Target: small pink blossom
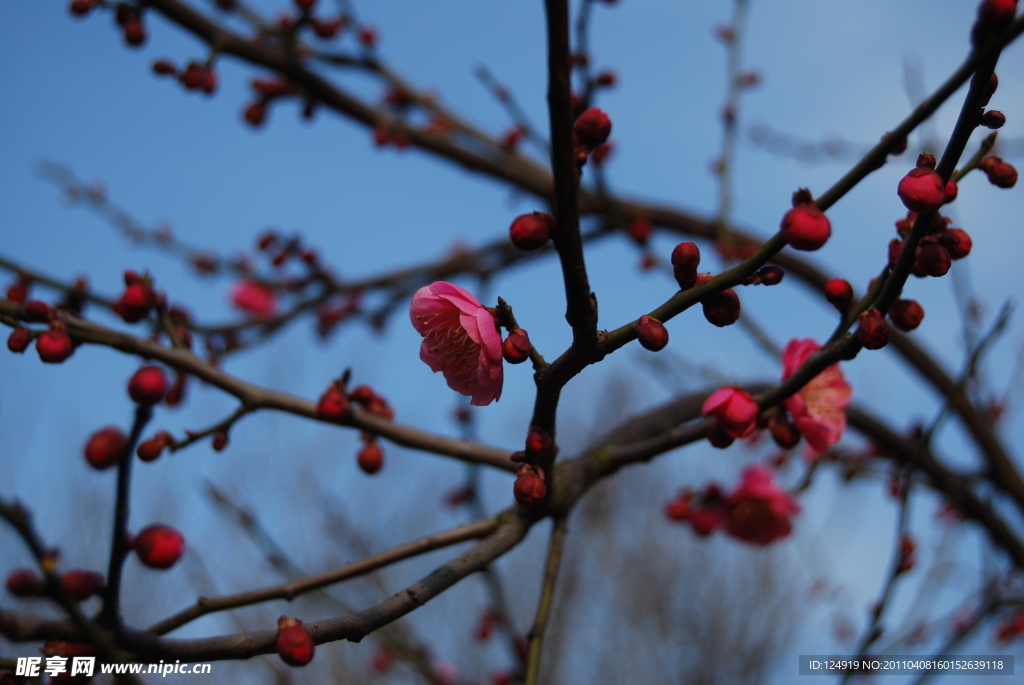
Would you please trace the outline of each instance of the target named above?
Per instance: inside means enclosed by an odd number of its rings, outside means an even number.
[[[800,512],[800,506],[788,493],[774,482],[771,469],[762,464],[755,464],[746,469],[736,490],[726,496],[724,504],[724,517],[725,529],[731,535],[741,540],[762,546],[789,535],[792,531],[791,517]]]
[[[708,397],[702,408],[703,417],[713,416],[724,433],[735,439],[741,439],[750,436],[754,431],[758,414],[758,405],[751,395],[737,386],[721,388]]]
[[[470,404],[482,407],[500,398],[503,382],[501,338],[492,315],[472,294],[460,287],[440,280],[419,289],[412,298],[410,317],[413,325],[424,338],[420,350],[420,358],[435,372],[442,372],[450,388],[472,398]]]
[[[851,400],[852,391],[837,363],[827,368],[805,385],[801,390],[785,400],[784,404],[810,447],[818,453],[822,453],[839,441],[846,426],[846,408]],[[783,381],[794,374],[813,352],[822,347],[812,339],[792,339],[783,350]]]
[[[254,281],[246,280],[240,280],[232,289],[231,298],[234,306],[259,318],[269,318],[275,314],[277,307],[276,297],[273,291],[269,288]]]

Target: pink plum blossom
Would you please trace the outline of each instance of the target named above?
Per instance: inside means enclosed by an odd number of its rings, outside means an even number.
[[[277,307],[276,296],[271,289],[254,281],[246,280],[241,280],[232,288],[231,298],[234,306],[253,315],[258,318],[269,318],[275,314]]]
[[[721,388],[708,397],[702,408],[703,417],[713,416],[723,432],[735,439],[745,438],[752,434],[756,426],[756,421],[758,414],[758,405],[751,395],[737,386]]]
[[[435,372],[442,372],[450,388],[464,395],[471,396],[471,405],[484,406],[500,398],[503,381],[501,338],[492,315],[472,294],[460,287],[440,280],[419,289],[412,298],[410,316],[413,326],[424,338],[420,350],[420,358]]]
[[[827,368],[809,382],[798,392],[786,399],[784,403],[794,422],[812,449],[820,454],[839,441],[846,426],[846,408],[851,400],[852,391],[837,363]],[[822,347],[812,339],[799,340],[793,339],[786,346],[783,353],[783,381],[794,374],[812,353]]]
[[[746,469],[736,490],[726,496],[724,503],[724,521],[726,532],[736,538],[754,544],[764,546],[778,539],[786,537],[792,532],[791,517],[800,512],[800,506],[788,493],[774,482],[771,469],[763,464],[755,464]]]

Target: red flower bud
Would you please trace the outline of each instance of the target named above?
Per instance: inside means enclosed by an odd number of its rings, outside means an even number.
[[[798,444],[802,436],[796,425],[790,421],[784,412],[779,412],[772,415],[769,419],[768,427],[773,439],[778,446],[784,449],[790,449]]]
[[[628,231],[631,238],[640,245],[645,245],[650,237],[652,230],[652,225],[648,220],[641,218],[637,218],[632,220],[628,227]]]
[[[745,438],[752,434],[755,429],[759,410],[756,400],[739,386],[722,388],[710,395],[702,406],[702,415],[706,418],[713,417],[718,429],[735,439]]]
[[[933,241],[929,242],[922,242],[916,253],[916,263],[925,274],[934,277],[940,277],[946,274],[949,270],[951,263],[951,256],[947,249],[937,242]]]
[[[671,262],[674,267],[684,268],[692,270],[696,275],[696,269],[700,261],[700,252],[698,246],[692,242],[684,242],[677,245],[673,250],[671,256]]]
[[[527,470],[516,479],[514,486],[514,495],[516,500],[521,504],[528,507],[532,507],[543,501],[546,496],[547,488],[543,477],[533,470]]]
[[[66,330],[62,328],[54,328],[43,332],[36,340],[36,348],[40,358],[45,363],[61,363],[73,354],[74,346]]]
[[[667,330],[662,323],[658,320],[646,315],[642,315],[639,319],[636,325],[636,330],[639,342],[646,349],[652,351],[659,351],[666,346],[669,338]]]
[[[127,20],[124,26],[124,38],[126,43],[133,47],[139,47],[146,41],[146,33],[140,17],[136,14],[132,14]]]
[[[25,318],[31,322],[44,323],[52,319],[55,313],[54,309],[46,303],[38,300],[31,300],[24,303]]]
[[[1006,189],[1013,187],[1017,180],[1018,174],[1015,168],[1011,164],[1004,162],[1001,158],[994,156],[984,158],[978,165],[978,168],[985,172],[990,182],[995,186]]]
[[[133,282],[129,283],[120,299],[112,308],[128,323],[134,323],[140,321],[148,315],[154,304],[155,296],[150,286],[141,281],[135,280],[133,275]],[[126,272],[126,281],[128,278],[128,274],[133,272]]]
[[[372,27],[364,27],[359,32],[359,42],[364,46],[372,50],[376,46],[378,39],[378,34],[376,29]]]
[[[872,308],[859,315],[859,326],[856,332],[858,339],[865,348],[871,350],[880,349],[888,343],[890,334],[889,327],[877,308]]]
[[[996,91],[998,87],[998,76],[993,72],[990,75],[985,87],[981,101],[979,105],[983,107],[987,106],[992,96]],[[974,81],[978,76],[977,72],[972,79],[972,86]]]
[[[227,431],[219,431],[214,436],[213,440],[211,441],[211,445],[214,450],[218,452],[223,451],[229,443],[229,435]]]
[[[893,325],[901,331],[908,332],[917,328],[923,320],[925,313],[920,304],[914,300],[905,300],[901,299],[895,301],[888,312],[889,318]]]
[[[278,621],[278,631],[276,639],[276,649],[281,659],[286,663],[292,666],[304,666],[312,660],[315,652],[315,644],[311,635],[299,620],[285,616],[281,616]]]
[[[681,267],[673,267],[673,274],[676,280],[679,285],[680,289],[685,290],[694,286],[697,281],[697,275],[696,268]]]
[[[732,445],[735,440],[735,438],[725,432],[719,424],[717,420],[712,420],[708,426],[707,431],[707,438],[710,444],[715,447],[721,449],[725,449]]]
[[[719,293],[709,296],[702,301],[703,314],[708,322],[719,327],[724,327],[735,323],[739,318],[741,309],[739,298],[732,289],[727,289]]]
[[[665,509],[665,514],[668,519],[674,521],[683,521],[688,520],[691,513],[691,508],[692,494],[685,493],[666,504]]]
[[[836,309],[843,313],[847,311],[852,303],[854,295],[852,287],[849,282],[844,279],[837,278],[827,282],[824,289],[825,296],[828,302],[832,304]]]
[[[133,548],[141,563],[148,567],[156,569],[166,569],[172,567],[183,555],[185,546],[183,536],[172,527],[160,524],[156,524],[145,528],[136,535],[133,542]]]
[[[73,15],[80,16],[84,16],[91,12],[91,10],[95,7],[96,1],[94,0],[74,0],[70,3],[69,10]]]
[[[755,274],[760,283],[767,286],[771,286],[780,283],[786,272],[780,267],[775,265],[768,265],[758,270]]]
[[[525,441],[525,448],[527,453],[532,459],[537,460],[543,459],[549,456],[553,448],[553,439],[550,433],[541,427],[533,426],[529,431]]]
[[[333,385],[320,397],[317,407],[317,414],[322,418],[330,421],[339,422],[345,419],[349,412],[350,408],[349,398],[338,388]]]
[[[610,119],[602,110],[595,108],[590,108],[580,114],[575,122],[573,131],[578,142],[592,149],[605,142],[609,136],[612,126]]]
[[[963,229],[950,229],[937,234],[935,237],[938,243],[946,248],[953,260],[961,259],[970,253],[972,246],[972,242],[968,234]]]
[[[902,202],[909,210],[922,214],[936,211],[945,202],[945,184],[939,174],[925,166],[918,166],[907,174],[900,182],[898,186],[898,194]]]
[[[142,405],[151,406],[161,401],[166,394],[169,386],[165,373],[159,366],[143,366],[130,379],[128,385],[128,392],[133,401]]]
[[[591,154],[590,158],[593,164],[598,167],[602,167],[615,148],[612,143],[608,142],[598,146],[594,150]]]
[[[349,395],[349,399],[364,406],[368,405],[376,395],[372,388],[367,385],[359,385]]]
[[[786,243],[795,249],[805,251],[812,251],[821,248],[831,235],[831,227],[828,218],[814,204],[799,204],[788,211],[784,216],[781,223],[781,234]]]
[[[18,597],[23,597],[44,596],[46,593],[46,586],[44,581],[35,571],[25,568],[21,568],[11,572],[6,581],[6,588],[9,593]]]
[[[384,460],[383,452],[376,440],[366,443],[359,452],[357,456],[357,462],[360,468],[367,474],[373,474],[377,472],[382,468]]]
[[[528,334],[524,329],[516,328],[511,331],[502,344],[502,353],[505,360],[511,364],[517,364],[522,363],[528,360],[530,355],[531,345]]]
[[[245,110],[243,115],[245,120],[254,127],[258,127],[264,123],[266,116],[266,103],[259,101],[250,104]]]
[[[177,69],[173,63],[165,59],[155,60],[152,66],[152,71],[158,75],[173,75],[177,73]]]
[[[958,197],[958,187],[955,181],[951,180],[946,183],[944,194],[944,205],[952,202]]]
[[[94,469],[101,470],[114,466],[119,462],[127,444],[124,434],[117,427],[109,426],[92,435],[86,445],[84,453],[87,461]]]
[[[995,130],[1000,128],[1005,124],[1006,118],[1002,112],[995,110],[986,111],[980,118],[979,124],[984,127]]]
[[[607,70],[599,73],[595,80],[595,84],[605,87],[612,87],[616,85],[618,80],[617,74],[613,71]]]
[[[555,227],[554,217],[547,213],[541,212],[534,212],[530,214],[525,214],[518,217],[512,222],[509,230],[510,240],[517,249],[524,251],[532,251],[544,246],[548,242]]]
[[[160,431],[152,438],[141,442],[136,450],[137,456],[143,461],[148,462],[153,461],[159,457],[164,449],[173,443],[173,438],[170,433],[164,431]]]
[[[104,576],[100,573],[94,571],[79,569],[73,569],[61,574],[59,579],[61,586],[69,596],[76,601],[82,602],[95,594],[99,594],[104,586]]]
[[[31,343],[33,338],[32,330],[26,327],[18,326],[10,335],[7,342],[9,350],[16,353],[23,353]]]

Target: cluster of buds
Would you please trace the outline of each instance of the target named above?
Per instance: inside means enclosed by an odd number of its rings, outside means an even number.
[[[92,596],[101,594],[105,586],[104,575],[94,571],[82,569],[71,569],[61,574],[58,578],[59,585],[69,597],[76,601],[81,602],[86,600]],[[7,578],[6,585],[7,591],[11,594],[18,597],[33,597],[46,596],[48,592],[45,580],[31,569],[22,568],[13,570]]]
[[[599,146],[606,142],[610,134],[612,123],[609,117],[602,110],[595,108],[590,108],[579,114],[575,121],[573,129],[573,142],[577,165],[582,166],[586,163],[588,156]]]
[[[555,232],[555,219],[551,214],[544,212],[532,212],[534,213],[520,215],[514,219],[509,228],[509,235],[511,243],[518,249],[524,251],[533,251],[545,246]]]
[[[325,304],[317,310],[317,332],[321,339],[327,339],[336,328],[351,315],[360,311],[361,292],[352,290],[343,301]]]
[[[744,470],[739,484],[733,492],[725,494],[717,484],[709,484],[699,493],[686,489],[666,505],[665,512],[670,521],[686,521],[697,535],[706,536],[721,527],[732,537],[748,543],[763,546],[788,536],[792,531],[792,517],[800,511],[800,507],[787,491],[777,485],[769,468],[761,464],[755,464]]]
[[[21,300],[22,318],[31,323],[47,323],[48,328],[40,333],[24,326],[17,326],[8,337],[7,345],[10,352],[23,353],[34,339],[36,343],[36,349],[41,361],[45,363],[61,363],[74,353],[75,345],[68,333],[65,324],[57,319],[57,310],[45,302],[34,300]],[[20,283],[8,289],[8,293],[28,298],[28,285]]]
[[[179,70],[172,62],[166,59],[161,59],[153,62],[152,69],[155,74],[163,76],[174,76],[186,90],[195,91],[200,91],[207,95],[212,95],[216,90],[218,83],[218,76],[212,65],[192,61],[183,70]]]

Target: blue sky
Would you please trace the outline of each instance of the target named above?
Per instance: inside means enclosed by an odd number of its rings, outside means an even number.
[[[229,318],[228,280],[199,280],[183,264],[157,251],[133,247],[87,209],[72,207],[36,171],[41,159],[64,163],[83,179],[102,179],[113,199],[147,226],[167,220],[179,238],[224,255],[250,250],[255,236],[268,226],[301,233],[345,277],[362,277],[441,255],[458,240],[477,245],[503,234],[514,215],[540,208],[536,202],[423,153],[375,149],[369,130],[326,112],[304,122],[293,103],[274,108],[266,126],[255,131],[241,121],[254,70],[229,59],[217,65],[222,85],[212,99],[192,94],[149,71],[154,58],[204,59],[201,46],[157,17],[147,18],[150,39],[139,51],[126,48],[106,14],[72,19],[61,1],[0,6],[0,253],[63,279],[84,273],[100,293],[116,294],[124,268],[149,269],[168,293],[206,322]],[[743,100],[741,126],[759,122],[814,141],[838,135],[853,143],[872,143],[909,113],[903,64],[916,59],[929,92],[965,58],[975,4],[935,0],[767,3],[752,1],[744,62],[765,77]],[[181,527],[213,568],[234,568],[231,555],[205,546],[223,534],[200,491],[205,478],[228,486],[271,518],[274,532],[315,563],[302,543],[316,544],[306,518],[283,516],[310,484],[328,485],[383,547],[416,533],[417,515],[400,507],[403,497],[429,511],[429,530],[456,524],[460,515],[434,510],[442,492],[461,477],[460,466],[389,446],[385,472],[371,480],[355,468],[356,435],[284,417],[259,416],[237,425],[228,451],[217,456],[205,444],[139,469],[133,520],[140,527],[157,515]],[[719,148],[725,55],[712,30],[732,13],[730,2],[621,1],[616,7],[595,7],[591,44],[595,68],[614,67],[622,82],[598,102],[613,118],[617,150],[607,173],[615,192],[675,205],[709,217],[716,211],[716,184],[707,167]],[[75,564],[102,566],[106,546],[74,542],[68,507],[96,514],[95,531],[105,531],[113,475],[91,473],[78,456],[86,436],[101,425],[127,424],[131,405],[122,388],[137,362],[104,349],[83,348],[65,366],[46,368],[33,358],[0,354],[1,495],[23,497],[37,512],[40,527],[77,556]],[[435,87],[445,103],[488,130],[502,132],[509,121],[472,72],[483,64],[511,89],[534,123],[546,122],[542,3],[383,0],[355,5],[362,21],[379,27],[383,58],[415,84]],[[450,414],[456,398],[417,358],[418,336],[399,312],[381,336],[356,325],[320,345],[309,321],[300,322],[275,342],[227,362],[227,369],[253,382],[314,398],[344,365],[389,398],[403,422],[454,435]],[[858,624],[884,573],[884,557],[863,551],[890,538],[892,510],[873,486],[845,489],[828,476],[806,498],[795,546],[822,543],[828,551],[825,569],[847,593],[846,610]],[[972,256],[954,267],[968,274],[989,318],[1022,289],[1021,187],[1003,192],[972,173],[949,213],[975,238]],[[871,176],[830,211],[834,238],[810,258],[862,289],[879,268],[901,207],[894,188],[922,146],[915,137],[908,154]],[[571,382],[562,397],[563,454],[585,445],[600,412],[627,413],[669,398],[671,391],[645,361],[651,355],[633,344]],[[734,221],[759,236],[771,235],[798,186],[820,193],[843,174],[848,163],[809,164],[772,155],[745,141],[738,147]],[[604,328],[617,327],[672,295],[672,283],[637,270],[638,255],[627,241],[614,238],[588,249],[587,258]],[[712,329],[694,310],[669,323],[671,358],[715,369],[732,380],[775,378],[780,370],[737,329]],[[489,295],[506,297],[544,355],[557,355],[571,339],[564,323],[560,277],[554,260],[539,260],[495,279]],[[900,425],[930,417],[938,401],[885,351],[863,355],[845,367],[857,398]],[[834,313],[794,282],[741,294],[743,304],[777,341],[829,335]],[[951,278],[910,281],[907,290],[928,312],[915,337],[954,369],[961,364],[963,349]],[[533,386],[526,367],[508,368],[501,402],[477,413],[485,442],[516,448],[529,418]],[[666,458],[654,510],[681,484],[717,477],[731,484],[745,456],[697,445]],[[1009,117],[1001,136],[1024,138],[1024,46],[1007,49],[999,66],[1000,88],[991,104]],[[190,405],[179,411],[162,410],[153,427],[196,428],[234,409],[230,398],[194,385]],[[988,380],[1002,392],[1024,341],[1024,331],[1017,317],[983,364]],[[943,455],[966,466],[974,452],[955,426],[941,432]],[[491,510],[511,502],[509,478],[489,475],[484,482]],[[0,530],[1,571],[28,560],[13,535]],[[1002,431],[1008,446],[1023,439],[1018,388]],[[955,120],[962,91],[935,116],[934,131],[943,141]],[[140,622],[177,607],[190,591],[180,576],[182,596],[139,609]],[[352,90],[376,99],[380,88],[365,79],[343,75]],[[631,406],[609,384],[620,378],[633,388]],[[146,587],[146,572],[133,569],[128,589]],[[675,241],[658,235],[653,246],[666,257]],[[285,3],[254,2],[272,17]],[[535,534],[523,554],[537,556],[541,536]],[[197,630],[233,629],[210,619]],[[414,486],[433,483],[430,495]],[[117,323],[93,309],[98,321]]]

